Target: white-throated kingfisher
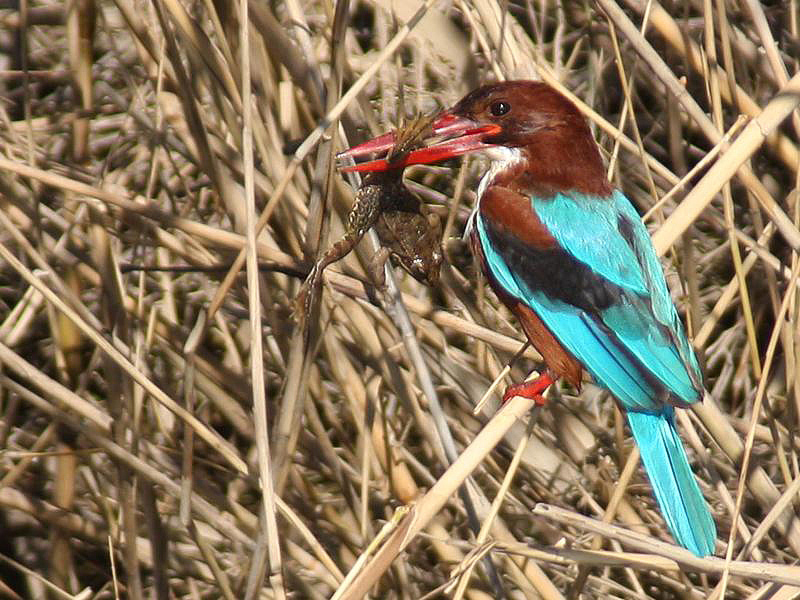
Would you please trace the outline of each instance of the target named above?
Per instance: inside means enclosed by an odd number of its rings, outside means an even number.
[[[715,524],[693,474],[675,426],[674,407],[686,407],[703,399],[702,373],[669,294],[661,266],[645,226],[626,196],[607,181],[602,158],[585,120],[573,102],[543,82],[511,81],[481,86],[433,121],[431,144],[405,155],[404,165],[431,163],[474,151],[484,151],[492,165],[479,184],[477,204],[468,223],[472,247],[494,291],[519,320],[527,336],[546,361],[547,371],[537,380],[509,386],[504,398],[521,395],[541,401],[541,393],[560,376],[579,389],[584,369],[617,400],[627,418],[662,513],[676,541],[700,557],[714,553]],[[349,150],[345,155],[358,156],[391,148],[395,137],[390,133]],[[350,168],[362,171],[386,169],[386,161],[377,160]]]

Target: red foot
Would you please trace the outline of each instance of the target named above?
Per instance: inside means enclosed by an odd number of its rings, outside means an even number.
[[[547,400],[541,395],[555,380],[548,372],[532,380],[508,386],[503,396],[502,403],[504,404],[515,396],[519,396],[531,399],[538,405],[542,406],[546,404]]]

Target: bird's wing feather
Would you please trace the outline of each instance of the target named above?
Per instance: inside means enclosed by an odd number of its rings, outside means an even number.
[[[491,276],[510,294],[531,307],[564,346],[628,409],[659,412],[665,401],[686,405],[698,401],[701,389],[699,367],[683,331],[668,292],[660,265],[646,230],[632,206],[620,192],[609,198],[585,198],[578,195],[560,194],[552,198],[532,200],[531,208],[557,241],[559,249],[543,252],[520,243],[502,227],[478,216],[478,232]]]
[[[534,210],[565,250],[594,271],[627,290],[622,303],[611,306],[602,313],[602,320],[638,359],[645,362],[654,375],[684,402],[696,400],[702,388],[700,369],[681,324],[668,290],[661,265],[646,228],[631,203],[618,189],[608,199],[586,198],[579,195],[558,195],[551,201],[533,203]]]

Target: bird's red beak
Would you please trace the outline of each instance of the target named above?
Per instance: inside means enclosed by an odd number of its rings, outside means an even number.
[[[485,138],[500,132],[501,128],[494,124],[479,124],[474,121],[445,112],[432,121],[430,133],[425,139],[419,141],[423,144],[429,143],[389,161],[383,158],[341,168],[343,172],[362,172],[383,171],[418,164],[431,164],[477,150],[493,147],[495,145],[483,142]],[[396,140],[396,132],[393,131],[351,148],[339,154],[338,159],[356,158],[375,153],[385,154],[393,148]]]

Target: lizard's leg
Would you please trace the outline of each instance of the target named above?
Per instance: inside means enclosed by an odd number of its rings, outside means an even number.
[[[365,182],[357,193],[355,202],[348,216],[345,234],[340,240],[334,243],[316,263],[300,290],[294,302],[295,315],[298,321],[308,314],[312,305],[316,300],[322,280],[322,273],[327,266],[347,255],[361,239],[366,231],[374,224],[380,214],[380,200],[381,186]]]

